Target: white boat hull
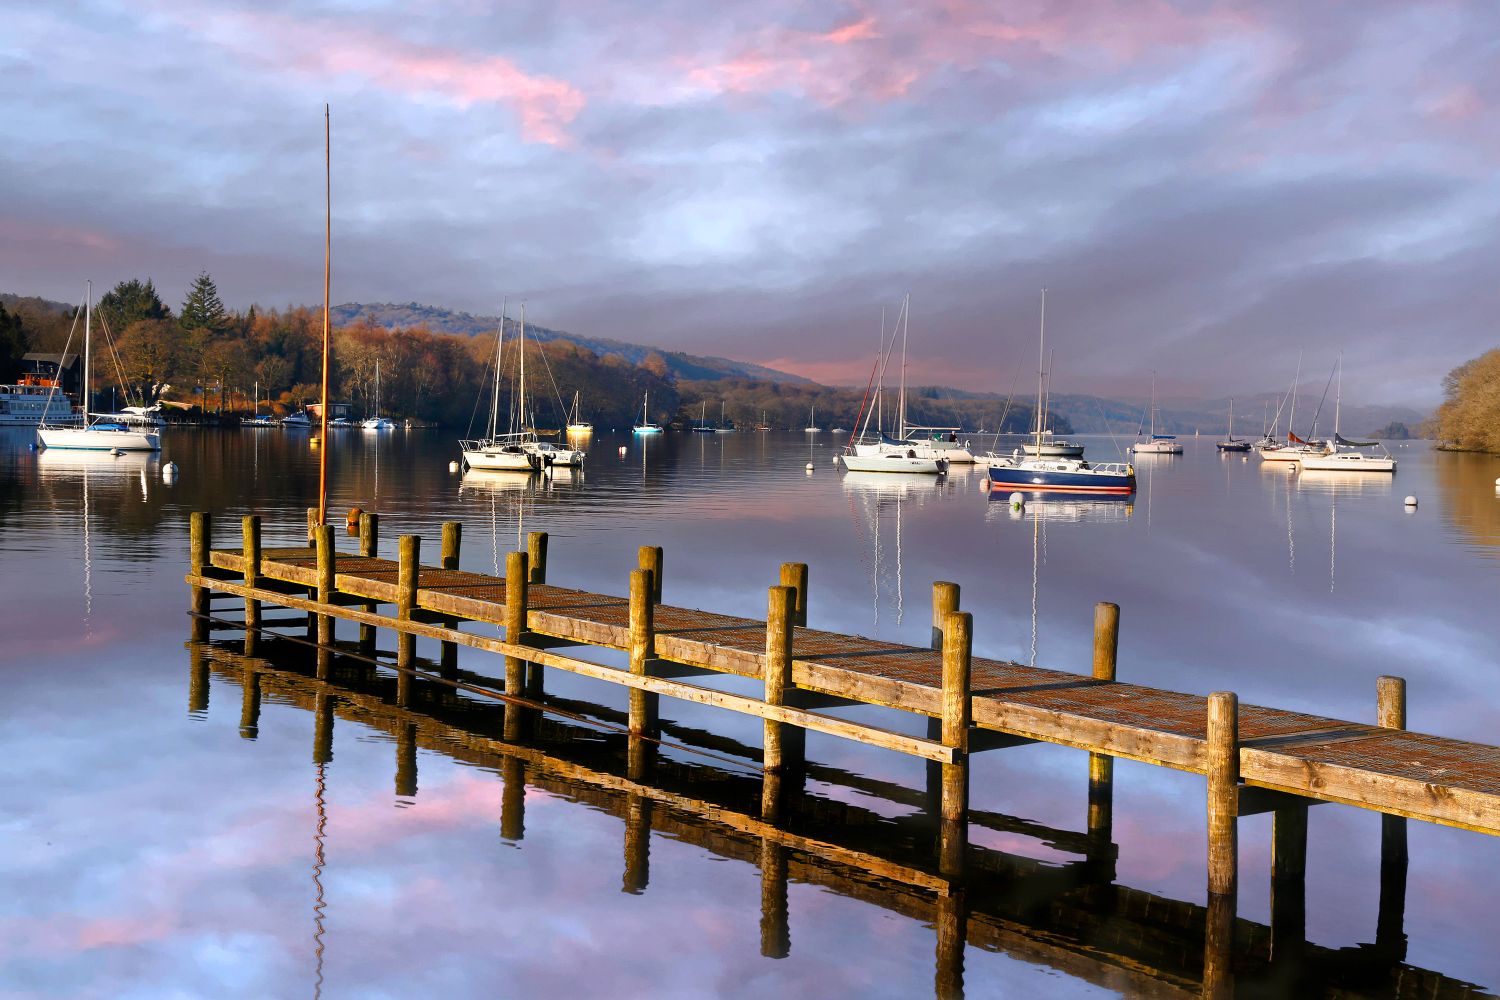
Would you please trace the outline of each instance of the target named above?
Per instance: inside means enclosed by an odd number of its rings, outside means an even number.
[[[1299,460],[1299,467],[1303,470],[1326,472],[1376,473],[1394,473],[1396,468],[1396,460],[1392,458],[1367,456],[1357,452],[1339,452],[1319,457],[1306,457]]]
[[[491,471],[530,472],[534,470],[535,459],[530,454],[505,451],[491,451],[490,450],[464,450],[463,455],[464,462],[472,469]]]
[[[136,430],[115,430],[99,428],[40,428],[36,431],[43,447],[61,449],[99,451],[160,451],[160,438],[158,433]]]
[[[1327,456],[1327,450],[1294,446],[1275,448],[1264,448],[1260,449],[1260,455],[1264,461],[1300,462],[1305,459],[1313,459]]]
[[[1148,442],[1138,442],[1131,447],[1134,454],[1157,454],[1180,455],[1184,453],[1182,445],[1174,441],[1150,441]]]
[[[882,454],[870,455],[846,454],[840,457],[846,469],[851,472],[868,472],[922,474],[937,475],[947,471],[947,461],[932,458],[912,457],[902,454]]]

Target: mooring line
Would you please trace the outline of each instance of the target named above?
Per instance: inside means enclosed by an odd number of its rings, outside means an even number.
[[[270,622],[252,627],[243,622],[189,610],[189,616],[240,629],[254,629],[277,639],[317,649],[327,649],[339,656],[452,687],[458,690],[560,717],[603,731],[622,734],[634,739],[641,739],[667,749],[673,749],[758,773],[764,773],[764,768],[749,761],[734,758],[673,741],[631,732],[628,726],[610,722],[527,698],[463,681],[456,680],[415,668],[409,668],[337,647],[324,646],[315,641],[271,631],[280,623]]]

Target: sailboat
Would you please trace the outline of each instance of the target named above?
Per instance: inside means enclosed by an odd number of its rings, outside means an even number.
[[[1252,446],[1248,440],[1236,439],[1233,435],[1233,398],[1229,400],[1228,433],[1226,439],[1215,444],[1219,452],[1249,452]]]
[[[261,414],[259,410],[259,403],[258,380],[254,386],[254,403],[253,416],[247,421],[243,422],[242,427],[250,429],[266,429],[275,428],[277,425],[270,415]]]
[[[567,419],[566,428],[567,435],[574,436],[591,435],[594,429],[592,423],[581,420],[580,391],[575,391],[575,395],[571,409]]]
[[[377,358],[375,365],[375,397],[374,414],[360,425],[365,431],[383,431],[395,429],[396,425],[393,421],[380,416],[380,363]]]
[[[1372,473],[1395,473],[1397,463],[1381,445],[1383,456],[1368,455],[1356,449],[1380,446],[1377,441],[1362,442],[1345,439],[1340,434],[1341,386],[1341,356],[1338,362],[1338,388],[1336,397],[1335,426],[1332,449],[1325,455],[1306,455],[1298,459],[1299,469],[1311,471],[1342,471]]]
[[[855,442],[854,449],[856,454],[867,456],[885,451],[927,459],[942,460],[950,464],[966,464],[976,462],[968,443],[958,439],[959,427],[941,427],[910,424],[907,420],[906,379],[910,302],[908,295],[903,301],[896,328],[901,330],[902,344],[901,368],[894,437],[885,435],[882,417],[877,415],[878,443]],[[887,360],[880,366],[880,377],[877,384],[877,407],[882,397],[881,390]],[[893,328],[891,346],[893,350],[895,333]],[[882,345],[885,320],[882,316]]]
[[[721,415],[719,423],[714,429],[714,432],[718,434],[727,434],[734,433],[736,428],[728,423],[725,414],[725,403],[721,399]]]
[[[648,415],[649,405],[649,390],[644,395],[643,402],[642,419],[640,423],[633,426],[633,433],[638,435],[659,434],[663,432],[663,428],[658,424],[651,422]]]
[[[542,468],[542,459],[521,446],[525,435],[514,431],[504,434],[499,433],[498,426],[503,349],[504,307],[497,334],[493,389],[488,436],[481,439],[460,440],[464,463],[470,468],[491,471],[512,471],[529,472]]]
[[[85,427],[54,426],[44,422],[38,425],[37,437],[44,448],[99,451],[160,451],[160,438],[159,433],[132,428],[122,422],[100,421],[89,423],[89,404],[91,400],[91,281],[86,286],[84,367],[81,395],[83,404]],[[44,410],[44,414],[51,411],[49,394],[49,404]]]
[[[810,434],[816,434],[822,432],[815,422],[815,405],[810,410],[809,425],[804,428],[804,432]]]
[[[586,453],[576,449],[556,446],[540,440],[533,426],[528,426],[529,411],[526,406],[525,347],[524,302],[520,314],[518,347],[519,361],[517,407],[520,448],[538,458],[542,468],[555,466],[570,467],[582,467]]]
[[[991,453],[987,461],[988,496],[992,499],[1014,492],[1059,492],[1089,494],[1120,495],[1134,493],[1136,486],[1133,466],[1122,463],[1092,464],[1080,458],[1022,458],[1018,449],[1009,461]],[[1045,290],[1043,290],[1041,323],[1039,337],[1038,412],[1043,408],[1046,389],[1045,314]],[[1043,443],[1043,421],[1038,419],[1035,431],[1035,446],[1039,452]]]
[[[706,401],[704,401],[700,408],[700,418],[698,422],[692,429],[692,433],[703,433],[705,434],[714,433],[714,429],[706,424]]]
[[[947,459],[920,454],[914,445],[886,437],[883,432],[883,376],[894,348],[895,329],[888,346],[882,321],[879,348],[867,388],[867,395],[856,418],[857,436],[846,444],[840,460],[848,472],[908,473],[930,475],[943,475],[949,470]],[[875,441],[867,441],[872,418],[875,422]],[[873,398],[869,394],[870,386],[874,387]]]
[[[1183,448],[1174,435],[1156,433],[1157,402],[1156,391],[1156,372],[1152,372],[1152,390],[1150,406],[1150,435],[1146,441],[1137,441],[1132,447],[1134,454],[1164,454],[1179,455],[1183,454]]]
[[[1276,428],[1279,424],[1280,408],[1272,427],[1271,440],[1263,443],[1260,452],[1262,459],[1268,461],[1299,461],[1304,458],[1318,457],[1329,454],[1331,450],[1325,442],[1300,438],[1294,432],[1295,411],[1302,358],[1299,353],[1299,360],[1290,392],[1290,402],[1287,437],[1285,443],[1274,442]]]

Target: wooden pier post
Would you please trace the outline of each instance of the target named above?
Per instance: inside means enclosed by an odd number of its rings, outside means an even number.
[[[194,575],[201,576],[208,565],[211,539],[211,516],[208,512],[195,511],[190,514],[189,568]],[[191,628],[191,636],[194,641],[206,641],[209,634],[209,623],[205,617],[209,612],[210,604],[208,588],[195,586],[190,589],[190,609],[194,616]]]
[[[507,756],[502,765],[501,772],[503,785],[502,792],[500,824],[500,834],[503,839],[513,842],[519,842],[524,839],[525,786],[525,762],[517,757]]]
[[[1090,753],[1089,758],[1088,811],[1087,820],[1090,860],[1094,865],[1108,867],[1107,878],[1113,879],[1113,866],[1108,864],[1112,849],[1112,812],[1113,758],[1105,754]],[[1112,682],[1116,680],[1120,608],[1117,604],[1100,602],[1095,605],[1092,675],[1096,681]]]
[[[654,652],[654,619],[651,593],[655,577],[652,569],[644,568],[631,572],[629,590],[630,672],[640,677],[647,674],[648,662]],[[629,693],[629,729],[632,734],[645,734],[655,732],[659,710],[659,694],[632,688]],[[641,547],[643,562],[647,551],[654,547]],[[655,548],[658,558],[658,570],[660,549]]]
[[[442,534],[440,564],[444,570],[457,570],[459,566],[462,531],[462,523],[454,521],[449,521],[442,524]],[[442,641],[440,645],[440,672],[444,677],[456,674],[458,649],[457,643]],[[447,627],[457,629],[459,625],[459,619],[450,617],[443,621]]]
[[[548,532],[534,531],[527,534],[527,548],[530,570],[529,583],[539,585],[546,585],[546,577],[548,546]]]
[[[548,548],[548,533],[539,531],[527,533],[528,581],[530,585],[545,585]],[[538,663],[530,663],[527,668],[525,687],[527,697],[539,701],[545,693],[545,667]]]
[[[794,589],[794,608],[793,625],[807,627],[808,597],[808,565],[804,563],[783,563],[780,567],[780,584]]]
[[[506,561],[504,626],[506,643],[523,644],[527,625],[528,587],[528,556],[526,552],[512,551],[507,554]],[[505,659],[505,677],[504,690],[509,695],[519,697],[524,694],[526,661],[508,655]],[[504,739],[512,741],[520,739],[523,731],[522,707],[514,702],[506,702],[504,717]]]
[[[1404,917],[1409,861],[1406,818],[1382,814],[1380,882],[1376,938],[1377,947],[1398,960],[1404,960],[1406,952],[1406,938],[1404,932]],[[1383,728],[1407,729],[1407,696],[1405,679],[1393,676],[1381,676],[1377,682],[1377,725]]]
[[[402,535],[398,540],[398,570],[397,617],[401,620],[410,620],[415,612],[419,578],[421,537],[416,535]],[[404,707],[410,704],[414,680],[410,670],[414,667],[415,655],[415,636],[405,632],[397,632],[397,704]]]
[[[964,973],[964,952],[966,944],[968,912],[965,890],[960,886],[950,886],[947,891],[938,895],[935,906],[934,924],[937,943],[934,994],[938,1000],[961,1000],[965,996]]]
[[[259,672],[248,665],[243,669],[241,681],[242,689],[242,701],[239,734],[243,739],[254,740],[258,737],[258,728],[261,704],[261,680]]]
[[[245,515],[242,519],[242,540],[244,567],[243,580],[246,587],[259,587],[261,560],[261,523],[259,515]],[[254,648],[259,637],[259,628],[261,621],[261,601],[247,597],[244,610],[245,626],[244,653],[248,656],[254,655]]]
[[[1309,806],[1305,803],[1286,805],[1273,811],[1273,833],[1270,910],[1271,938],[1271,958],[1274,964],[1292,960],[1302,953],[1306,935],[1306,867]]]
[[[768,705],[785,705],[787,689],[791,682],[791,657],[795,600],[795,592],[790,586],[774,586],[769,588],[764,673],[764,700]],[[768,719],[763,722],[763,766],[766,772],[780,772],[784,766],[783,734],[786,727],[780,722]]]
[[[948,617],[959,610],[960,594],[960,585],[950,582],[940,581],[933,584],[932,597],[932,622],[931,645],[933,649],[942,649],[944,640],[944,627]]]
[[[324,606],[332,605],[336,572],[336,555],[334,529],[333,525],[326,524],[318,526],[316,540],[317,562],[317,601]],[[317,625],[319,645],[331,645],[335,639],[335,618],[330,615],[319,615]]]
[[[640,569],[651,573],[649,593],[651,603],[657,604],[662,602],[663,549],[659,546],[640,546],[638,553],[638,564]]]
[[[1210,895],[1232,896],[1237,890],[1237,837],[1239,754],[1237,696],[1232,692],[1220,691],[1209,695],[1207,710],[1207,734],[1205,747],[1207,783],[1208,885]]]
[[[944,619],[942,654],[942,743],[958,751],[954,763],[942,765],[939,853],[940,871],[946,875],[962,875],[967,842],[969,774],[968,746],[971,717],[971,664],[972,616],[963,612],[953,612]]]
[[[416,797],[418,788],[416,729],[415,723],[405,723],[398,728],[396,744],[395,795],[399,797]]]
[[[379,514],[362,511],[359,518],[359,552],[362,557],[377,558],[378,552]],[[375,650],[376,630],[374,625],[360,624],[359,629],[359,650],[362,655],[372,656]],[[376,602],[366,601],[363,605],[363,610],[372,613],[376,611],[378,606]]]
[[[307,542],[310,548],[316,544],[317,530],[321,523],[319,515],[319,508],[315,507],[309,507],[306,512],[307,534]]]
[[[306,516],[306,532],[307,544],[316,554],[317,536],[317,530],[320,523],[319,510],[316,506],[307,509]],[[317,640],[320,616],[309,612],[306,623],[306,637],[308,641],[313,642]],[[315,585],[307,588],[307,599],[316,601],[317,589]],[[326,657],[320,657],[320,667],[326,667]]]

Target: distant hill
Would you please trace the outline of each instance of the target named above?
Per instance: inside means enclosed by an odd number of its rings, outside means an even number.
[[[605,338],[580,335],[527,324],[527,336],[540,342],[564,340],[586,348],[599,355],[615,355],[637,365],[653,354],[663,358],[669,371],[680,380],[713,381],[734,378],[744,378],[788,384],[812,384],[809,379],[759,365],[719,357],[699,356]],[[389,303],[347,303],[332,307],[332,322],[338,327],[363,321],[389,329],[422,326],[435,332],[468,335],[493,334],[499,321],[498,316],[470,314],[412,302],[403,304]],[[507,336],[516,320],[510,317],[507,327]]]
[[[1052,405],[1058,413],[1066,415],[1078,433],[1135,433],[1149,405],[1149,399],[1113,400],[1090,395],[1053,395]],[[1228,397],[1178,398],[1160,401],[1157,416],[1157,430],[1164,433],[1221,435],[1228,431]],[[1374,436],[1377,430],[1394,424],[1419,425],[1430,415],[1410,407],[1378,404],[1354,405],[1345,401],[1341,418],[1344,436]],[[1278,406],[1283,404],[1284,394],[1264,393],[1235,399],[1235,433],[1237,437],[1258,437],[1268,416],[1274,420]],[[1320,396],[1299,394],[1296,403],[1297,432],[1306,434],[1320,402]],[[1335,402],[1330,395],[1318,416],[1319,434],[1332,434]],[[1283,432],[1288,421],[1285,412],[1282,416]]]

